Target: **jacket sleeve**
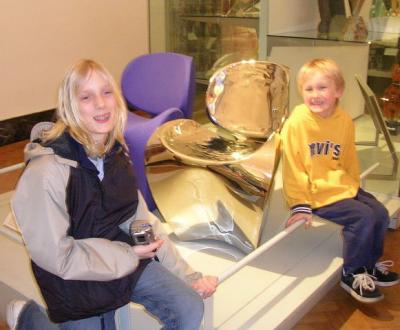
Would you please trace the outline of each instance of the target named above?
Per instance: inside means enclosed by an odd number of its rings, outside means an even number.
[[[301,138],[297,133],[296,127],[292,126],[289,118],[282,131],[282,137],[283,183],[284,197],[292,210],[292,214],[301,212],[304,213],[311,213],[311,194],[309,180],[309,176],[306,170],[304,162],[304,154],[308,151],[305,149],[300,149],[301,142]]]
[[[359,162],[356,150],[355,139],[355,127],[353,122],[349,117],[349,122],[348,129],[346,129],[346,135],[345,148],[343,158],[343,166],[346,171],[359,185],[360,183],[360,173]]]
[[[115,242],[100,238],[76,239],[66,234],[69,227],[69,217],[66,207],[66,189],[69,173],[69,166],[57,162],[54,155],[48,155],[32,160],[28,165],[18,183],[15,194],[12,200],[12,207],[28,251],[32,260],[40,267],[64,279],[73,280],[89,280],[108,281],[126,276],[135,270],[139,261],[133,250],[127,243]]]
[[[152,225],[155,236],[163,240],[163,244],[156,254],[159,260],[168,270],[188,283],[202,276],[201,273],[194,271],[191,267],[182,257],[176,248],[174,243],[171,241],[163,227],[162,222],[152,213],[148,209],[145,201],[139,191],[139,201],[137,211],[133,220],[147,220]]]

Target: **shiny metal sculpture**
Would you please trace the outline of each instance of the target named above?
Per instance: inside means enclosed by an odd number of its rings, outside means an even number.
[[[170,225],[179,239],[184,241],[203,240],[218,240],[231,244],[245,253],[249,253],[259,245],[260,235],[264,225],[263,216],[277,163],[279,159],[279,141],[275,132],[279,131],[287,115],[289,78],[287,67],[264,61],[243,61],[231,64],[215,72],[210,81],[206,94],[206,102],[211,120],[209,124],[201,125],[192,120],[183,119],[167,122],[156,130],[147,144],[146,157],[147,178],[155,201],[162,216]]]

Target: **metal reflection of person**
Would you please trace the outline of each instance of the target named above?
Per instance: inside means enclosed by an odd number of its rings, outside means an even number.
[[[242,65],[239,70],[233,70],[225,77],[225,85],[223,97],[219,101],[217,116],[218,122],[223,122],[225,126],[240,132],[243,129],[250,131],[259,131],[261,122],[264,128],[271,120],[269,111],[259,111],[265,108],[267,104],[265,98],[265,88],[269,88],[265,83],[263,76],[253,72],[253,65],[249,63],[249,70],[246,70]],[[240,117],[240,121],[236,120]]]
[[[250,61],[236,68],[235,66],[229,69],[229,74],[223,71],[218,72],[214,78],[214,85],[211,85],[211,91],[209,96],[207,102],[211,108],[210,113],[214,121],[231,131],[249,136],[265,138],[272,132],[274,120],[274,110],[281,115],[284,101],[288,97],[285,91],[286,81],[286,72],[272,63],[266,64],[253,63]]]
[[[272,119],[272,123],[271,124],[274,131],[278,129],[282,123],[282,116],[284,112],[283,106],[288,98],[288,91],[286,87],[287,77],[285,71],[281,70],[277,70],[275,64],[269,64],[269,69],[271,82],[269,87],[269,97],[267,98],[270,103],[269,108],[270,115]]]

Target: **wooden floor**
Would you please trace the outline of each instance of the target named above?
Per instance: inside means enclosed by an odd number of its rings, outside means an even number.
[[[28,141],[23,141],[15,143],[0,147],[0,169],[14,165],[23,162],[23,149],[27,142]],[[22,169],[21,169],[5,174],[0,174],[0,194],[7,192],[14,189],[16,182],[22,171]]]
[[[347,329],[351,330],[360,329],[366,330],[371,329],[400,329],[400,285],[394,287],[381,289],[385,296],[384,300],[375,304],[368,305],[359,303],[352,298],[337,285],[293,328],[296,330],[312,330]],[[389,259],[395,261],[394,270],[400,272],[400,229],[388,231],[385,246],[385,255],[383,259]],[[0,147],[0,169],[23,161],[22,150],[27,141],[23,141],[10,145]],[[0,193],[4,193],[13,189],[22,170],[19,170],[12,173],[0,175]],[[5,325],[0,323],[0,330],[8,329]]]

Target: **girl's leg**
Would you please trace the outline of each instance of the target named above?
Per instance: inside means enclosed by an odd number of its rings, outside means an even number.
[[[114,316],[116,311],[112,311],[104,314],[100,316],[96,316],[84,319],[78,320],[69,321],[59,324],[59,329],[64,330],[114,330],[116,329]]]
[[[157,261],[151,261],[146,267],[135,287],[130,301],[143,305],[146,309],[160,320],[164,325],[163,329],[171,329],[198,330],[202,321],[204,308],[203,302],[200,296],[180,279],[171,273]]]
[[[58,330],[59,328],[57,324],[51,322],[47,315],[45,309],[32,300],[28,300],[24,306],[21,310],[18,316],[15,329],[18,330]]]

